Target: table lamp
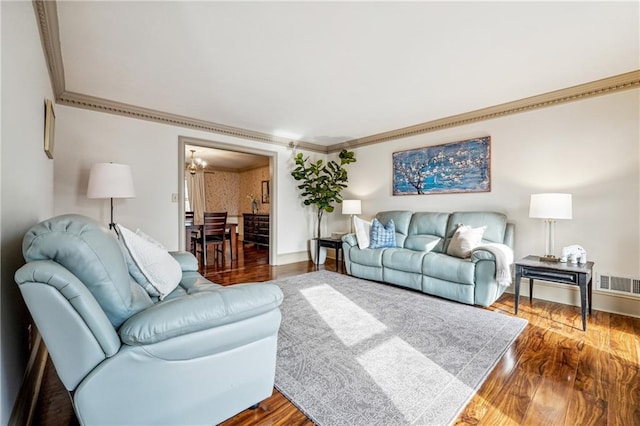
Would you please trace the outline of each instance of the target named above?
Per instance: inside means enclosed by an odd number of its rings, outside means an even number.
[[[109,229],[113,229],[115,225],[113,218],[113,198],[135,198],[135,193],[130,165],[111,163],[97,163],[92,166],[90,173],[87,194],[87,198],[110,198],[111,202],[111,220],[109,224]]]
[[[350,214],[350,232],[352,233],[354,232],[353,225],[353,216],[361,213],[361,200],[343,200],[342,205],[342,214]]]
[[[541,218],[545,219],[545,255],[540,257],[540,261],[557,262],[560,260],[554,254],[555,251],[554,244],[555,223],[557,219],[572,219],[572,195],[563,193],[543,193],[539,194],[532,194],[530,200],[530,205],[529,218]]]

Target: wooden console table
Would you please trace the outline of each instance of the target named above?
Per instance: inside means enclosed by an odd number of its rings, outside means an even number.
[[[534,279],[578,286],[580,290],[582,322],[583,322],[583,330],[586,331],[587,323],[587,309],[590,316],[592,309],[592,274],[594,262],[588,262],[584,264],[556,263],[540,261],[538,256],[530,255],[515,262],[515,269],[516,273],[515,282],[515,314],[518,315],[518,309],[520,289],[520,282],[522,277],[529,279],[529,290],[530,302],[532,301],[533,285]]]

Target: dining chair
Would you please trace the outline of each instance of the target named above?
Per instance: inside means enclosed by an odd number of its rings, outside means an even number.
[[[200,237],[196,239],[196,244],[200,243],[200,250],[203,266],[207,266],[207,250],[210,245],[214,245],[214,259],[217,264],[221,253],[223,264],[225,257],[225,241],[227,212],[205,212],[203,225],[201,229],[201,233]]]
[[[196,243],[199,236],[199,231],[198,227],[194,223],[194,211],[185,211],[185,227],[187,235],[188,240],[187,241],[187,245],[189,246],[189,250],[192,254],[196,255]]]

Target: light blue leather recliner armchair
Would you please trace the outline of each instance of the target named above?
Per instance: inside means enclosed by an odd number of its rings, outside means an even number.
[[[183,273],[179,286],[161,301],[154,300],[130,276],[120,242],[109,231],[93,220],[79,215],[64,215],[47,220],[31,228],[23,239],[23,255],[28,263],[17,271],[15,277],[28,308],[46,344],[58,375],[72,396],[75,410],[81,425],[213,425],[271,396],[274,382],[277,338],[281,317],[279,308],[283,295],[277,286],[270,284],[245,284],[223,287],[204,279],[197,271],[197,261],[189,252],[171,253],[181,265]]]

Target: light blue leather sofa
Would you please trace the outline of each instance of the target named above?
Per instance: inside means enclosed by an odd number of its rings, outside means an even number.
[[[90,425],[214,425],[271,396],[274,382],[277,338],[281,317],[279,306],[283,297],[281,290],[273,284],[245,284],[223,287],[204,279],[197,271],[197,261],[189,252],[173,253],[183,271],[179,286],[162,301],[152,299],[131,277],[119,241],[106,229],[94,220],[78,215],[64,215],[47,220],[31,228],[23,239],[23,255],[28,263],[16,272],[15,277],[28,308],[45,342],[59,377],[72,396],[75,411],[81,424]]]
[[[390,219],[394,220],[396,231],[396,248],[359,249],[355,234],[349,234],[343,237],[343,249],[346,269],[348,274],[358,277],[376,281],[389,283],[418,290],[425,293],[469,304],[488,306],[495,302],[504,292],[508,286],[500,285],[496,280],[496,266],[494,254],[484,250],[474,251],[470,259],[463,259],[447,255],[447,246],[460,223],[474,227],[486,226],[482,242],[504,244],[513,249],[514,237],[514,225],[508,222],[504,214],[492,212],[459,212],[449,213],[431,212],[388,211],[379,213],[375,216],[384,226]]]

